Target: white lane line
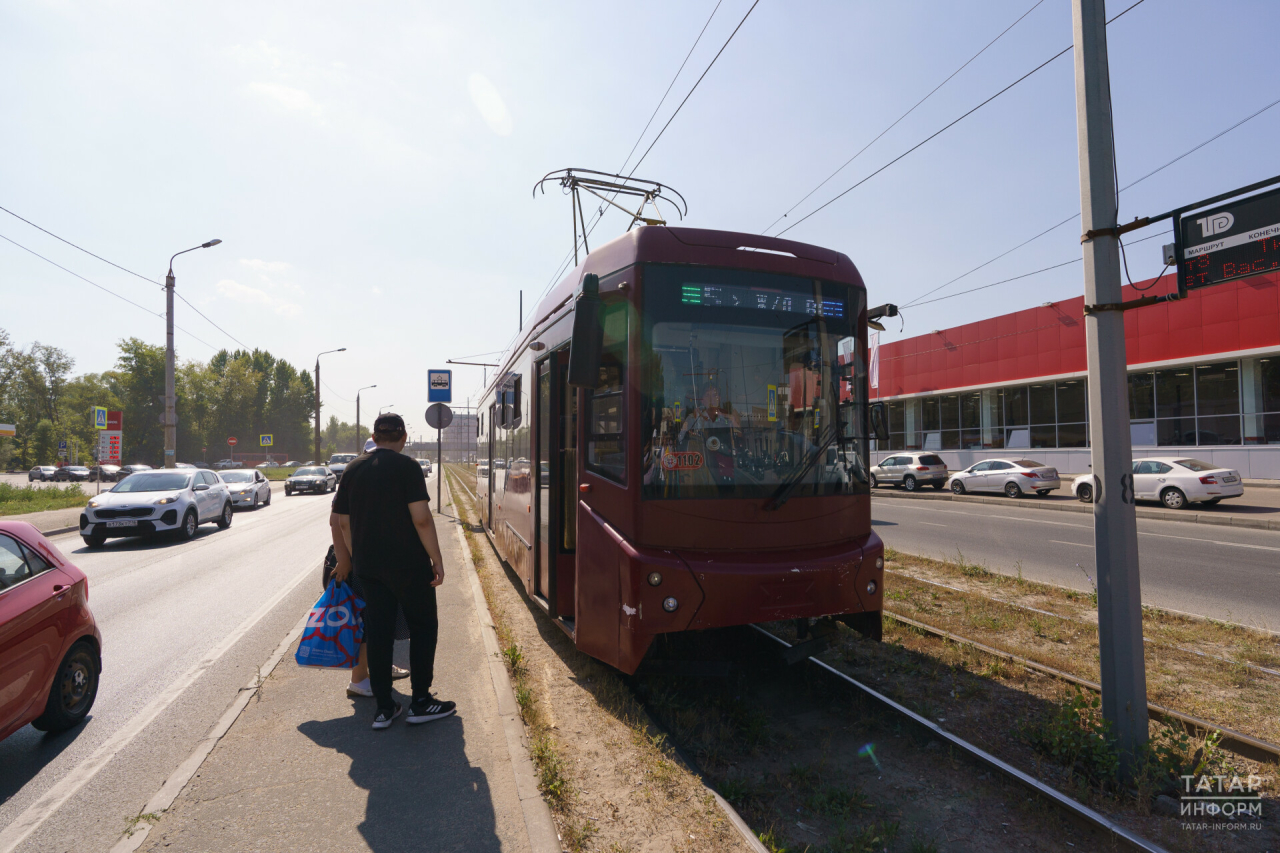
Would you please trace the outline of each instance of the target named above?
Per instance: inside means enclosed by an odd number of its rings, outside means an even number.
[[[953,510],[931,510],[925,507],[913,507],[902,507],[923,511],[931,511],[949,515],[960,515],[986,519],[1008,520],[1069,527],[1080,529],[1092,529],[1091,525],[1082,525],[1044,519],[1028,517],[1016,517],[975,513]]]
[[[1079,543],[1060,540],[1052,540],[1046,540],[1051,543],[1093,548],[1095,546],[1090,543]]]
[[[267,615],[305,578],[314,574],[318,566],[310,564],[228,635],[199,661],[157,695],[127,723],[106,740],[91,756],[69,772],[7,827],[0,835],[0,853],[12,853],[37,829],[129,744],[161,713]]]
[[[1201,538],[1176,536],[1162,533],[1143,531],[1138,531],[1139,535],[1155,536],[1209,544],[1250,549],[1272,551],[1280,551],[1280,547],[1202,539]]]
[[[933,523],[931,522],[925,522],[923,521],[919,523],[931,526],[944,527],[944,528],[949,527],[949,525]]]

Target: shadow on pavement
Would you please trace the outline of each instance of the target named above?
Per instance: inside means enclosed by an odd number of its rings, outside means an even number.
[[[6,802],[77,741],[78,737],[92,721],[94,715],[90,714],[83,723],[65,732],[54,734],[41,732],[28,725],[17,731],[0,743],[0,766],[5,770],[0,776],[0,803]]]
[[[465,721],[457,716],[418,726],[408,726],[401,716],[388,731],[373,731],[361,714],[358,724],[349,717],[301,723],[297,729],[321,747],[342,753],[352,759],[348,776],[359,788],[369,791],[365,817],[358,827],[370,850],[378,853],[470,851],[484,853],[500,851],[487,778],[481,769],[471,766],[465,754]],[[372,720],[372,704],[368,708],[368,721]],[[315,808],[324,809],[324,802],[316,802]]]

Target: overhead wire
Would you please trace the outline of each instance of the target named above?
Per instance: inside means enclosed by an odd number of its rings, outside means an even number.
[[[1073,47],[1069,45],[944,126],[895,157],[784,229],[773,236],[781,236],[867,182],[1000,97],[1062,56],[1072,51]],[[1146,0],[1137,0],[1133,4],[1108,21],[1108,25],[1143,3]]]
[[[0,205],[0,210],[5,212],[44,233],[76,249],[116,268],[157,286],[163,286],[158,282],[100,256],[54,233],[12,211]]]
[[[873,138],[785,212],[763,229],[760,233],[765,234],[842,171],[892,129],[928,100],[952,79],[978,58],[1045,1],[1038,0],[990,41],[950,74],[919,100]]]
[[[244,350],[252,352],[253,348],[244,343],[216,323],[182,295],[175,287],[174,294],[200,316],[221,332],[241,346]]]

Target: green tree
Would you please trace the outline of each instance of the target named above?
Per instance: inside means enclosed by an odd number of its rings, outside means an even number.
[[[163,414],[163,403],[165,371],[165,351],[163,346],[148,344],[137,338],[130,338],[119,342],[120,355],[117,360],[118,385],[117,390],[123,416],[122,463],[144,462],[154,465],[163,464],[164,435],[160,419]]]
[[[37,424],[32,433],[31,446],[31,455],[34,460],[33,465],[44,465],[55,464],[57,460],[57,439],[53,422],[49,419],[42,419]]]

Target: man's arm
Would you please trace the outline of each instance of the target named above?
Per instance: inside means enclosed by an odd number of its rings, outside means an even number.
[[[413,501],[408,504],[413,523],[422,543],[433,563],[434,575],[432,586],[438,586],[443,582],[444,576],[443,563],[433,516],[429,509],[429,500]]]
[[[346,580],[350,574],[352,569],[349,544],[349,516],[344,516],[331,512],[329,522],[331,533],[331,538],[337,562],[332,574],[333,578],[341,582]]]

